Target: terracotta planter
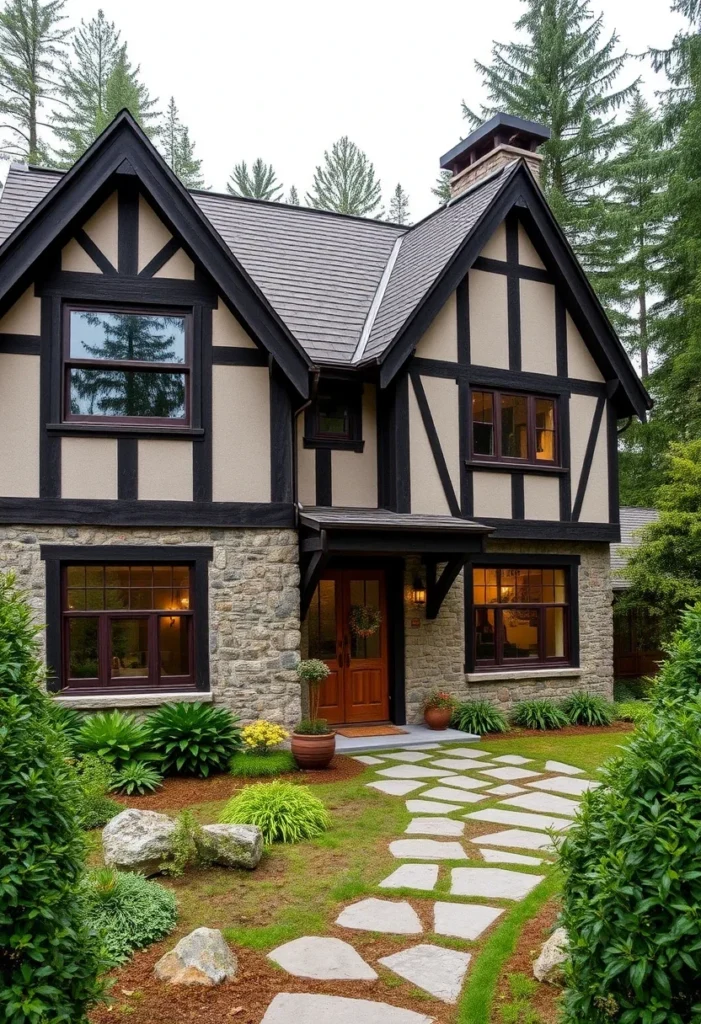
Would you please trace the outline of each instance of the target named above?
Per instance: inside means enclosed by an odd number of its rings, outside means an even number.
[[[429,708],[424,711],[424,718],[427,725],[430,729],[438,731],[447,729],[452,715],[452,708]]]
[[[291,738],[291,751],[299,767],[303,769],[323,769],[328,767],[335,754],[335,732],[317,735],[298,734],[293,732]]]

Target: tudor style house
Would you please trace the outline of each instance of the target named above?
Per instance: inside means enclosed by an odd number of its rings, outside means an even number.
[[[507,705],[523,696],[583,689],[612,693],[612,628],[609,544],[619,540],[616,422],[645,415],[651,403],[538,187],[539,145],[549,134],[541,126],[500,114],[446,154],[440,165],[452,171],[452,200],[413,227],[185,189],[127,113],[122,113],[67,174],[12,164],[0,202],[0,570],[15,570],[45,628],[49,685],[59,699],[80,707],[140,706],[177,698],[222,703],[246,719],[264,716],[292,724],[302,711],[295,666],[300,656],[319,657],[332,668],[322,694],[323,713],[332,723],[416,722],[424,694],[434,686]]]

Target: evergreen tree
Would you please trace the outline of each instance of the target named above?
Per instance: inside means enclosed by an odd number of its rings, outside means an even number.
[[[246,161],[235,164],[231,177],[226,186],[229,193],[240,198],[252,198],[271,201],[280,201],[284,186],[278,181],[276,173],[272,164],[267,164],[259,157],[254,161],[250,173]]]
[[[0,12],[0,114],[3,130],[11,132],[11,138],[4,144],[8,152],[18,155],[32,163],[40,163],[46,160],[46,149],[39,137],[39,128],[49,126],[39,120],[41,108],[55,96],[58,85],[57,65],[70,30],[62,28],[64,0],[8,0],[4,10]]]
[[[190,141],[188,128],[180,121],[178,110],[173,97],[171,97],[166,114],[166,119],[160,134],[164,157],[171,168],[187,188],[204,188],[204,180],[201,174],[201,165],[202,161],[194,157],[194,144]]]
[[[398,183],[390,201],[388,219],[396,224],[405,225],[409,224],[409,198],[400,183]]]
[[[463,114],[474,127],[500,110],[545,124],[551,129],[551,139],[540,149],[544,156],[541,183],[555,214],[585,266],[597,257],[594,236],[602,211],[599,193],[607,175],[606,160],[622,134],[615,120],[616,110],[628,100],[637,82],[620,89],[613,88],[629,55],[617,52],[618,38],[615,33],[602,41],[602,15],[593,18],[588,0],[522,0],[527,9],[516,23],[516,29],[526,34],[525,41],[493,44],[491,66],[475,62],[485,81],[489,100],[476,115],[463,102]]]
[[[381,182],[376,178],[374,167],[366,155],[345,135],[332,145],[331,153],[325,150],[324,163],[316,168],[312,190],[306,197],[309,205],[316,208],[360,216],[367,216],[373,214],[377,217],[381,216]]]
[[[447,203],[451,198],[451,192],[450,183],[452,176],[450,170],[441,170],[434,186],[431,190],[432,194],[437,197],[441,204]]]
[[[288,204],[297,206],[301,205],[297,188],[293,184],[290,189],[287,201]]]

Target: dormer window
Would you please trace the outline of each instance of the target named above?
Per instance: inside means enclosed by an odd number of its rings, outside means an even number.
[[[306,412],[304,446],[308,448],[326,448],[343,450],[362,451],[364,444],[362,437],[362,385],[355,381],[321,381],[315,400]]]
[[[555,398],[494,391],[473,390],[471,398],[471,449],[473,459],[483,461],[552,466],[560,464],[557,437],[557,407]]]

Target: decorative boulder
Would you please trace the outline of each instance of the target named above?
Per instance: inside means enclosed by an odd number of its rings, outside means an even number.
[[[238,962],[219,930],[201,927],[196,929],[178,942],[174,949],[165,954],[154,966],[154,974],[156,978],[174,984],[215,986],[235,977],[238,969]]]
[[[567,934],[565,928],[558,928],[546,941],[537,960],[534,965],[533,970],[534,976],[538,981],[556,984],[562,980],[563,976],[562,965],[567,959]]]
[[[110,821],[103,830],[102,837],[105,864],[118,869],[138,872],[147,876],[159,873],[162,862],[170,857],[172,834],[175,828],[175,821],[166,815],[150,811],[131,808],[123,811]]]
[[[261,829],[254,825],[211,824],[203,826],[200,851],[204,858],[213,863],[227,868],[243,868],[251,870],[257,867],[263,852],[263,837]]]

